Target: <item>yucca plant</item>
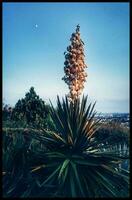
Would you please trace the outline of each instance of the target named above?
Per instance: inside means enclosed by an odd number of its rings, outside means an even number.
[[[46,149],[41,155],[44,160],[43,164],[34,168],[34,173],[38,173],[39,170],[42,170],[41,179],[38,179],[37,175],[36,175],[39,186],[43,188],[40,194],[42,196],[50,191],[50,195],[55,197],[124,197],[128,197],[129,179],[129,175],[128,171],[122,169],[118,170],[118,164],[128,157],[126,156],[121,156],[119,151],[114,152],[109,151],[109,146],[102,141],[98,141],[94,135],[94,134],[100,125],[100,120],[95,118],[96,111],[93,110],[96,103],[87,105],[87,97],[83,96],[82,101],[78,99],[74,103],[69,103],[69,102],[66,96],[61,102],[58,96],[57,101],[57,108],[55,109],[51,103],[51,115],[53,120],[56,127],[56,131],[55,132],[43,130],[43,132],[36,134],[32,134],[33,138],[34,138],[42,142]],[[44,174],[43,179],[42,174]]]
[[[83,44],[82,40],[80,39],[79,26],[77,26],[76,33],[72,34],[71,43],[67,50],[65,66],[65,77],[63,78],[69,86],[70,92],[70,96],[67,96],[61,100],[57,96],[57,106],[55,109],[51,102],[50,113],[54,125],[52,129],[30,130],[28,135],[24,130],[23,132],[24,136],[20,140],[16,142],[12,150],[12,144],[8,149],[4,144],[4,165],[3,169],[5,173],[12,172],[11,176],[5,176],[6,179],[3,185],[6,197],[12,196],[15,197],[94,197],[128,197],[129,193],[129,172],[123,169],[119,168],[119,164],[125,159],[128,159],[128,155],[121,154],[120,150],[112,151],[110,149],[109,138],[105,138],[104,140],[99,140],[97,136],[97,129],[101,126],[100,119],[95,118],[96,112],[94,109],[96,103],[87,105],[87,95],[80,100],[79,96],[81,95],[86,75],[83,70],[86,66],[84,61]],[[18,167],[18,178],[14,170],[14,165],[17,172],[17,165]],[[13,180],[14,179],[20,181],[17,185]],[[8,163],[11,157],[10,167],[8,167]],[[21,185],[24,181],[24,186]],[[16,162],[18,158],[19,163]],[[15,161],[13,155],[15,155]]]

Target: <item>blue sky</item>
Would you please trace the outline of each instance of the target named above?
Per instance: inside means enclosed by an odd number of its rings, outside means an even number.
[[[57,93],[61,97],[68,93],[68,88],[64,81],[60,80],[64,75],[63,66],[64,68],[64,57],[63,53],[68,45],[70,44],[70,36],[75,30],[77,24],[80,24],[81,37],[85,44],[85,61],[89,67],[85,70],[88,74],[87,80],[83,93],[89,95],[89,101],[97,101],[96,110],[100,112],[129,112],[129,3],[3,3],[3,101],[8,104],[14,106],[18,99],[23,98],[32,85],[35,89],[35,92],[49,104],[49,98],[55,105]]]

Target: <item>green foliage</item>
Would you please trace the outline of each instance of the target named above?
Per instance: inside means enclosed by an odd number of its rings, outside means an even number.
[[[5,197],[93,197],[91,198],[100,197],[129,197],[129,172],[118,167],[120,162],[121,164],[125,159],[129,159],[127,155],[120,155],[120,150],[110,151],[109,146],[105,142],[102,148],[102,141],[97,139],[97,130],[99,130],[100,120],[95,118],[96,113],[94,109],[95,104],[89,104],[87,108],[87,97],[83,97],[82,102],[78,99],[73,104],[68,102],[67,98],[60,100],[58,96],[57,102],[57,106],[56,110],[51,104],[50,112],[54,125],[54,131],[44,129],[40,130],[30,129],[15,129],[10,130],[4,129],[3,150],[3,173],[4,171],[3,180],[3,189]],[[14,130],[15,134],[11,134],[13,130]]]
[[[41,164],[41,161],[38,155],[36,158],[36,151],[39,147],[41,145],[41,149],[43,149],[41,143],[35,140],[34,140],[30,137],[30,133],[35,130],[29,129],[31,130],[27,129],[19,128],[4,128],[3,131],[3,158],[3,189],[3,193],[4,197],[25,197],[37,194],[39,188],[37,183],[37,179],[34,178],[34,174],[32,174],[32,168],[38,164],[38,163]]]
[[[3,105],[2,112],[2,119],[3,121],[10,120],[12,112],[12,107],[11,107],[8,105]]]
[[[49,112],[49,106],[45,104],[45,102],[40,98],[39,97],[36,93],[33,87],[31,87],[29,92],[27,94],[26,92],[25,98],[22,99],[17,102],[14,108],[12,113],[11,120],[16,122],[19,123],[22,121],[24,122],[22,127],[26,127],[25,126],[24,124],[26,123],[27,127],[31,127],[38,128],[42,127],[47,128],[53,125],[50,119]],[[48,123],[49,121],[49,125]]]

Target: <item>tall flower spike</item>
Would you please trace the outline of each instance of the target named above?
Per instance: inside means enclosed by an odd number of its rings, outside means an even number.
[[[86,82],[87,72],[86,74],[85,69],[87,66],[84,61],[84,47],[83,49],[84,42],[81,40],[80,35],[80,27],[81,26],[77,25],[76,30],[76,32],[72,34],[70,39],[71,43],[72,44],[67,47],[67,50],[64,55],[65,55],[64,70],[65,74],[66,75],[62,78],[69,87],[70,92],[69,92],[68,96],[70,101],[74,102],[81,94],[84,87],[84,82]]]

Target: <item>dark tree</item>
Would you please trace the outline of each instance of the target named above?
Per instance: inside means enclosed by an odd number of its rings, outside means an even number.
[[[34,89],[34,87],[31,87],[28,93],[26,93],[25,98],[23,98],[17,102],[13,110],[12,117],[13,120],[19,120],[17,121],[24,120],[25,120],[27,124],[33,126],[37,127],[44,126],[44,127],[47,126],[47,119],[49,116],[49,106],[45,104],[45,103],[36,93]]]
[[[10,120],[12,113],[12,109],[13,111],[12,107],[6,104],[3,104],[2,113],[2,117],[3,121]]]

